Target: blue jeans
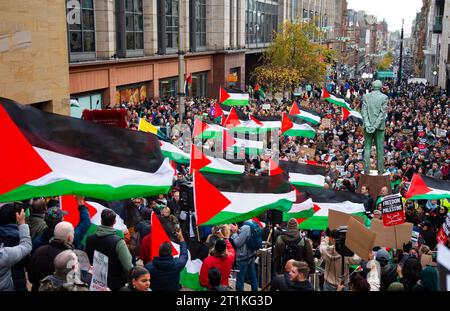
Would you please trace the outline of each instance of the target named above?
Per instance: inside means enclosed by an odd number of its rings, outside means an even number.
[[[247,275],[248,274],[251,284],[252,291],[258,291],[258,282],[256,272],[255,261],[255,257],[251,257],[250,259],[242,261],[237,261],[236,263],[237,269],[240,271],[237,273],[236,280],[236,290],[239,291],[243,291],[244,289],[244,285],[245,279]]]
[[[337,291],[337,287],[326,281],[325,281],[323,285],[323,291]]]

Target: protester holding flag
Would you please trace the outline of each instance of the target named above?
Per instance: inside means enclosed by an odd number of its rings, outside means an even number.
[[[230,231],[226,230],[225,236],[220,230],[218,234],[219,239],[216,240],[214,247],[207,258],[203,261],[202,266],[200,273],[200,284],[204,287],[211,288],[211,284],[209,284],[208,277],[209,270],[214,267],[220,270],[222,277],[220,284],[224,286],[228,287],[229,283],[229,277],[235,258],[236,253],[234,249],[229,240],[230,235]]]
[[[152,280],[151,287],[152,291],[180,291],[180,273],[184,268],[188,259],[187,245],[183,237],[182,231],[178,230],[176,234],[178,239],[180,242],[180,253],[178,258],[174,258],[172,254],[172,244],[169,242],[162,243],[159,247],[159,256],[154,258],[151,262],[147,263],[145,267],[150,273]]]

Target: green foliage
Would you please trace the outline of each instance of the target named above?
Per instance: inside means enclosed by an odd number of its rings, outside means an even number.
[[[387,52],[389,53],[385,54],[381,61],[377,64],[377,70],[381,71],[385,71],[388,70],[393,63],[395,58],[393,53],[391,52]]]
[[[323,35],[313,23],[292,23],[288,21],[281,25],[281,30],[275,36],[274,41],[265,52],[263,56],[264,65],[254,70],[253,77],[260,85],[273,92],[285,91],[299,85],[301,82],[316,83],[322,83],[325,77],[327,64],[332,62],[335,58],[334,51],[326,49],[325,47],[311,41],[314,37],[315,41],[319,41]]]

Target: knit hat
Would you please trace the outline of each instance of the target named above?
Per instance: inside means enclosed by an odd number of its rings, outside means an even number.
[[[402,283],[396,282],[391,283],[388,287],[388,291],[404,291],[405,289],[404,290],[404,285]]]
[[[291,218],[288,222],[287,226],[288,230],[291,229],[291,230],[298,229],[298,223],[296,219],[295,218]]]
[[[377,251],[376,256],[376,260],[380,262],[381,263],[386,264],[388,261],[389,263],[390,255],[385,249],[381,249]]]
[[[214,248],[216,252],[221,253],[223,253],[226,249],[226,242],[224,240],[220,239],[218,239],[215,243],[215,244]]]
[[[48,226],[53,227],[57,224],[62,221],[65,214],[68,214],[68,212],[64,211],[57,207],[52,207],[47,209],[44,219]]]

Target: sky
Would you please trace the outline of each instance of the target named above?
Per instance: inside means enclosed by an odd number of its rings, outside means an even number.
[[[383,17],[387,22],[389,31],[401,30],[402,19],[405,19],[405,33],[411,33],[411,26],[417,12],[419,12],[422,6],[422,0],[347,0],[348,4],[348,9],[359,10],[364,10],[369,15],[377,16],[379,21],[383,20]]]

